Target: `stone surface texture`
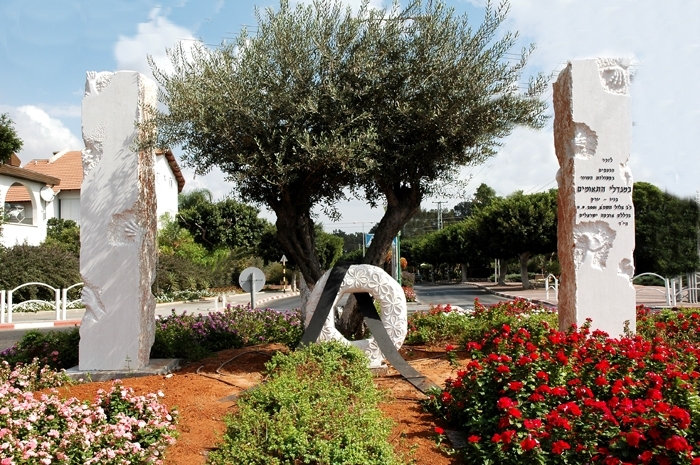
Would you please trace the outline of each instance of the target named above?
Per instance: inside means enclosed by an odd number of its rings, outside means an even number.
[[[379,267],[368,265],[351,265],[348,270],[342,282],[331,309],[337,307],[344,294],[365,292],[371,294],[380,305],[381,309],[379,313],[384,327],[397,350],[401,348],[407,333],[407,305],[404,292],[396,280]],[[370,361],[370,368],[382,368],[384,357],[373,337],[356,341],[349,341],[336,329],[335,324],[334,312],[330,311],[320,335],[317,341],[337,340],[357,347],[367,355]],[[316,284],[305,308],[305,326],[308,326],[315,311],[330,273],[328,270]]]
[[[84,286],[82,295],[86,310],[80,329],[79,370],[137,370],[148,365],[150,349],[155,335],[155,300],[150,288],[155,278],[157,225],[154,168],[155,153],[148,151],[140,151],[136,148],[138,131],[136,124],[144,121],[150,108],[156,105],[157,87],[153,81],[136,72],[121,71],[114,73],[87,72],[86,92],[82,104],[82,130],[86,148],[83,152],[84,177],[81,195],[81,247],[80,268]]]
[[[628,164],[631,147],[631,122],[629,88],[629,62],[623,59],[594,59],[570,62],[560,74],[554,86],[554,132],[555,148],[560,167],[557,177],[559,190],[558,205],[558,254],[561,267],[561,282],[559,290],[559,325],[562,330],[573,324],[582,325],[588,318],[592,319],[592,328],[602,329],[615,338],[623,333],[626,322],[630,330],[635,331],[635,291],[631,282],[634,272],[633,261],[634,239],[634,209],[632,201],[633,180]]]

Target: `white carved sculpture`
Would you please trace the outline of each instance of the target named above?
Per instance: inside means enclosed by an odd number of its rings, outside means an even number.
[[[635,291],[631,281],[634,271],[632,255],[634,248],[634,209],[632,201],[633,181],[628,161],[631,150],[631,123],[629,89],[630,77],[628,61],[622,59],[574,60],[561,72],[554,86],[554,128],[555,148],[560,167],[557,177],[559,188],[558,211],[558,254],[562,269],[558,300],[559,324],[562,331],[573,324],[582,325],[588,317],[592,319],[592,327],[603,330],[615,337],[623,333],[625,322],[635,331]]]
[[[379,302],[381,309],[379,313],[382,323],[397,350],[402,346],[407,333],[407,306],[404,292],[400,285],[393,278],[380,268],[372,265],[351,265],[344,278],[331,308],[335,308],[344,294],[365,292],[370,294]],[[381,368],[384,357],[373,337],[356,341],[349,341],[335,328],[334,312],[330,311],[318,340],[325,341],[334,340],[356,346],[368,356],[371,368]],[[315,311],[330,273],[329,269],[316,284],[307,304],[305,326],[308,326]]]
[[[109,370],[138,369],[148,364],[155,333],[155,300],[150,290],[155,276],[156,254],[156,213],[154,153],[135,149],[138,130],[135,123],[144,121],[148,109],[156,104],[157,87],[154,82],[137,72],[124,71],[115,73],[87,73],[86,91],[82,106],[82,121],[85,146],[83,157],[84,178],[81,191],[81,248],[80,267],[84,286],[82,296],[86,311],[80,327],[79,370]]]

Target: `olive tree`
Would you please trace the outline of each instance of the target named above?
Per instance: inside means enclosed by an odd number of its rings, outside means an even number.
[[[322,276],[322,268],[315,247],[315,233],[312,209],[321,204],[332,214],[334,205],[344,194],[343,190],[371,162],[370,148],[375,138],[375,130],[363,111],[349,105],[340,96],[347,85],[347,75],[359,72],[364,63],[359,63],[354,52],[362,38],[363,22],[335,0],[323,0],[310,5],[298,4],[294,9],[284,0],[278,10],[257,11],[258,32],[251,36],[244,28],[235,42],[210,51],[200,42],[190,50],[179,48],[168,51],[174,70],[170,73],[159,69],[151,62],[155,77],[162,89],[158,97],[168,110],[157,114],[153,121],[158,127],[158,146],[166,147],[182,143],[184,161],[202,175],[216,165],[226,174],[242,199],[267,206],[275,212],[278,240],[299,268],[310,287]],[[364,7],[359,16],[368,16]]]
[[[257,12],[258,30],[254,35],[243,30],[235,42],[210,50],[198,43],[192,50],[174,49],[169,52],[174,71],[153,70],[162,90],[160,99],[168,108],[153,120],[159,128],[159,147],[182,144],[185,162],[205,174],[213,165],[221,168],[245,200],[268,205],[276,214],[277,238],[312,286],[323,273],[316,253],[312,209],[319,205],[331,213],[347,188],[373,205],[383,203],[386,209],[364,261],[379,266],[395,234],[419,210],[421,201],[442,183],[451,181],[460,166],[481,163],[494,154],[500,140],[520,124],[536,128],[544,125],[546,104],[540,99],[547,82],[540,74],[521,84],[522,74],[533,47],[522,49],[518,59],[510,59],[518,34],[499,31],[508,11],[506,2],[494,9],[488,4],[482,24],[473,28],[466,17],[457,15],[441,1],[414,0],[404,9],[396,3],[388,9],[370,9],[366,0],[355,15],[336,0],[317,0],[291,8],[286,0],[282,0],[278,9]],[[356,312],[345,312],[341,327],[356,328],[361,320]]]

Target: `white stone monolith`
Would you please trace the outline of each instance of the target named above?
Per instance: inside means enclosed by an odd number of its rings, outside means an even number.
[[[554,132],[555,148],[560,167],[557,177],[559,187],[558,206],[558,255],[561,266],[561,283],[558,297],[559,327],[563,330],[574,324],[581,326],[588,318],[592,319],[592,328],[603,330],[613,337],[621,335],[627,322],[631,331],[636,330],[635,291],[631,281],[634,273],[633,255],[634,245],[634,209],[632,201],[633,180],[628,161],[631,150],[631,122],[629,88],[630,80],[629,61],[621,59],[590,59],[570,62],[560,74],[554,86]]]
[[[149,107],[156,107],[157,87],[153,81],[136,72],[121,71],[114,73],[87,72],[86,90],[82,105],[82,129],[85,146],[83,153],[84,178],[81,191],[81,241],[80,270],[84,285],[82,296],[86,309],[80,328],[79,370],[122,370],[138,369],[147,365],[155,331],[155,300],[151,292],[156,266],[156,230],[157,226],[154,167],[154,153],[136,149],[138,131],[137,124],[144,121]]]

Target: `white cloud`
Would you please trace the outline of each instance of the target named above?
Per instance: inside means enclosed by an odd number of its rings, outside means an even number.
[[[151,56],[158,68],[170,72],[172,68],[166,53],[166,48],[172,48],[181,43],[185,51],[191,48],[196,39],[188,29],[174,24],[165,17],[160,15],[160,8],[154,8],[150,13],[148,22],[138,24],[136,36],[130,37],[121,36],[115,45],[114,50],[118,70],[131,70],[138,71],[148,76],[152,75],[146,56]]]
[[[81,106],[77,105],[54,106],[50,105],[40,105],[40,108],[46,112],[49,116],[57,118],[63,117],[74,118],[80,118],[82,110],[81,111]],[[82,90],[81,97],[84,93],[84,90]]]
[[[39,158],[50,158],[54,151],[59,151],[64,149],[79,150],[83,149],[83,142],[77,137],[59,120],[50,116],[42,109],[32,105],[15,107],[0,106],[0,113],[8,113],[15,124],[15,129],[18,135],[23,141],[23,148],[18,154],[23,163]]]

